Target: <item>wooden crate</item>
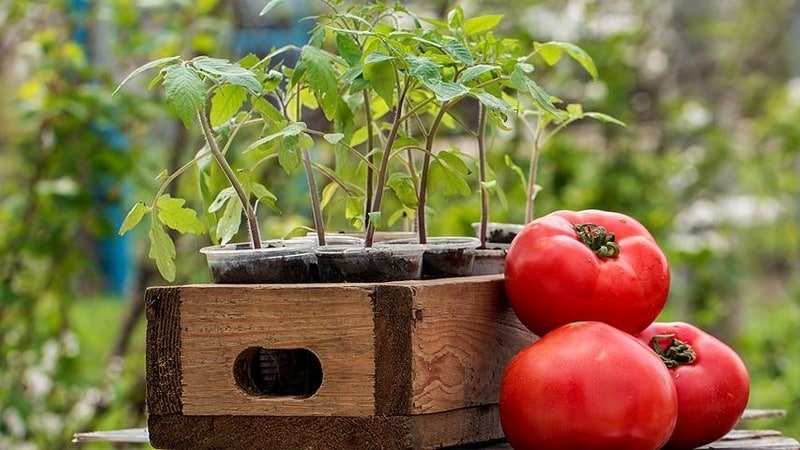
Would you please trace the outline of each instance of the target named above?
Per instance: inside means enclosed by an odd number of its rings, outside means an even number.
[[[499,382],[508,359],[536,339],[518,321],[508,305],[500,275],[378,284],[238,285],[198,285],[150,288],[147,292],[147,381],[148,423],[151,442],[157,448],[434,448],[502,438],[497,409]],[[249,384],[250,357],[256,349],[306,349],[318,359],[322,375],[314,395],[265,395]],[[313,364],[304,367],[314,373]]]

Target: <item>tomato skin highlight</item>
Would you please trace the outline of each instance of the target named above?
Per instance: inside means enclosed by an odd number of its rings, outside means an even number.
[[[564,324],[579,321],[601,321],[632,334],[638,333],[654,321],[665,305],[669,291],[670,275],[667,259],[648,230],[637,221],[621,213],[598,210],[552,212],[527,224],[510,245],[506,259],[505,284],[510,303],[521,322],[539,337]],[[620,251],[617,257],[599,257],[578,237],[575,226],[589,223],[599,225],[615,235],[615,241]]]
[[[693,325],[682,322],[663,323],[655,322],[636,337],[650,347],[653,336],[664,336],[673,335],[677,339],[686,343],[694,350],[695,360],[692,364],[678,365],[669,369],[675,385],[678,397],[678,419],[674,433],[664,448],[670,450],[689,450],[712,442],[722,437],[735,426],[745,409],[749,399],[750,383],[747,368],[737,353],[726,344],[710,334]]]
[[[672,434],[677,417],[677,395],[668,370],[656,355],[630,335],[601,322],[580,322],[565,325],[549,333],[520,352],[508,363],[501,382],[499,405],[501,424],[507,439],[514,449],[653,450],[660,448]]]

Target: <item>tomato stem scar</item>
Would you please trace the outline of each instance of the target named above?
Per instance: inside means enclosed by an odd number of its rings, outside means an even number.
[[[670,369],[680,365],[688,365],[693,363],[696,359],[696,354],[692,347],[687,343],[676,338],[674,334],[654,335],[651,340],[651,346],[667,367]],[[660,342],[668,340],[667,346],[663,347]]]
[[[617,257],[620,252],[620,247],[615,241],[615,233],[607,231],[604,227],[591,223],[585,223],[583,224],[575,225],[574,228],[580,240],[586,245],[600,258],[610,258]]]

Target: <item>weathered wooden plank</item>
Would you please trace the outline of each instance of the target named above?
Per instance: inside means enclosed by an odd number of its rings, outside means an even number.
[[[237,286],[202,285],[180,287],[181,307],[180,325],[181,329],[182,413],[188,415],[327,415],[365,416],[375,414],[373,387],[375,378],[372,300],[372,291],[364,287],[305,285],[290,289],[269,285]],[[290,396],[269,397],[250,394],[240,388],[231,373],[237,357],[246,349],[261,347],[272,349],[307,349],[314,353],[324,365],[322,383],[318,391],[310,398],[297,398]]]
[[[370,448],[393,449],[427,449],[449,447],[471,442],[483,442],[502,437],[495,405],[487,407],[473,408],[420,415],[405,416],[342,417],[298,416],[194,416],[170,415],[150,417],[149,428],[152,443],[156,448],[185,449],[227,449],[231,448],[264,449],[351,449]]]
[[[499,396],[500,379],[508,361],[524,347],[535,341],[536,337],[520,323],[509,306],[501,277],[476,277],[462,280],[458,283],[446,282],[421,284],[417,286],[413,305],[415,318],[412,339],[412,347],[414,352],[413,414],[496,403]]]
[[[180,316],[181,306],[178,288],[167,287],[147,289],[145,296],[147,325],[146,330],[146,386],[146,399],[149,412],[153,414],[163,414],[178,413],[182,411],[181,396],[181,368],[180,363],[181,349]]]

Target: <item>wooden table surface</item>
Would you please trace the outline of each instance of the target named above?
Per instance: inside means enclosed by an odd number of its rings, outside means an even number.
[[[728,449],[749,450],[767,449],[776,450],[800,450],[800,444],[796,439],[785,436],[780,431],[770,430],[759,430],[735,429],[718,441],[699,448],[698,450]],[[73,443],[101,442],[122,443],[149,443],[149,437],[147,428],[138,428],[134,429],[80,433],[76,433],[73,438]],[[742,417],[743,422],[755,419],[782,416],[786,414],[785,410],[750,409],[745,411]],[[496,450],[509,450],[513,448],[506,442],[492,442],[458,447],[451,449]]]

